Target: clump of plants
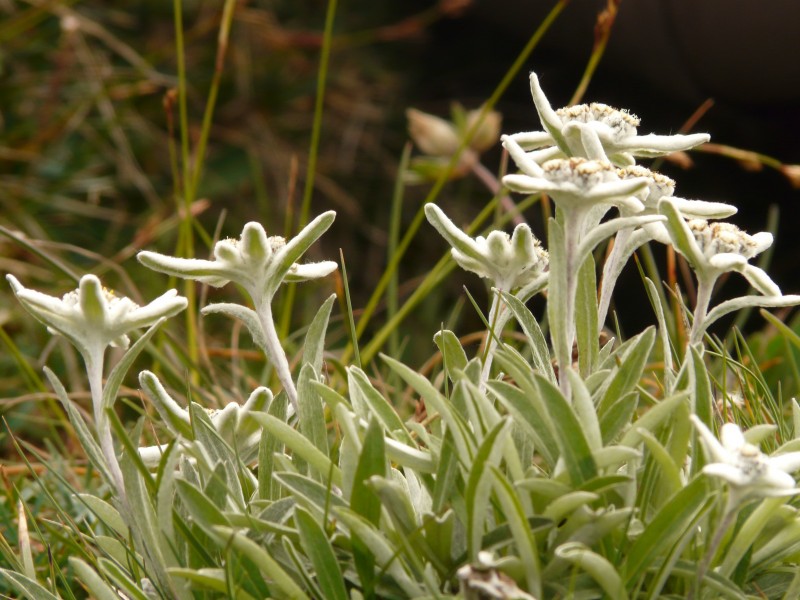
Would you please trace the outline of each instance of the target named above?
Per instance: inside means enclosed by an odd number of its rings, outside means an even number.
[[[61,477],[72,501],[47,528],[52,539],[69,540],[74,551],[64,563],[37,568],[34,549],[49,544],[20,503],[16,549],[4,541],[0,577],[15,593],[31,598],[72,598],[77,581],[93,598],[539,598],[793,598],[800,594],[800,514],[790,499],[800,492],[792,473],[800,469],[800,405],[772,395],[738,335],[734,351],[707,332],[722,317],[745,308],[793,306],[800,296],[786,295],[752,259],[772,244],[770,233],[748,234],[725,221],[735,206],[677,197],[675,181],[636,162],[692,148],[709,140],[709,135],[641,135],[636,116],[599,103],[584,104],[553,110],[533,73],[529,79],[542,130],[502,136],[502,143],[519,171],[502,177],[503,189],[553,203],[544,241],[522,221],[510,233],[495,228],[473,238],[431,202],[423,214],[451,248],[449,260],[484,279],[491,291],[485,314],[485,339],[476,353],[464,347],[457,333],[443,327],[430,333],[441,358],[441,369],[423,373],[384,353],[370,371],[362,363],[354,330],[352,364],[326,349],[326,335],[336,296],[324,301],[306,328],[297,361],[288,356],[273,304],[280,287],[327,277],[338,269],[335,261],[304,262],[302,256],[334,223],[334,211],[322,213],[290,239],[268,234],[260,223],[246,223],[239,238],[217,241],[209,260],[140,251],[139,263],[166,276],[242,291],[241,301],[207,302],[200,311],[209,319],[224,317],[247,332],[270,368],[246,399],[229,398],[211,385],[198,395],[181,391],[159,346],[158,329],[191,304],[173,289],[143,306],[104,287],[95,275],[84,275],[77,289],[59,298],[29,289],[11,274],[7,278],[18,300],[33,317],[74,346],[85,367],[93,418],[83,414],[53,371],[45,371],[89,462],[85,490]],[[654,324],[625,339],[607,329],[616,280],[646,242],[664,243],[684,258],[696,277],[697,298],[691,307],[658,280],[643,275]],[[137,374],[146,410],[131,428],[118,418],[122,384],[147,348],[153,365]],[[730,273],[743,275],[753,293],[715,303],[714,289]],[[418,404],[416,414],[404,420],[396,409],[410,393]],[[542,297],[547,309],[537,317],[526,303]],[[598,268],[599,248],[611,248]]]

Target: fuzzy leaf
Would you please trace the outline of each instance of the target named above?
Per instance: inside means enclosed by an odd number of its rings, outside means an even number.
[[[503,298],[519,324],[527,339],[529,348],[532,352],[534,368],[545,375],[552,383],[556,383],[555,375],[553,370],[550,353],[546,339],[537,321],[525,305],[517,297],[505,292],[501,292]]]
[[[324,345],[326,332],[332,307],[336,299],[336,294],[332,294],[325,301],[318,311],[308,329],[303,346],[303,361],[313,367],[315,373],[322,374]]]
[[[445,368],[452,381],[455,370],[465,370],[468,360],[466,354],[457,337],[452,331],[446,330],[441,330],[434,335],[434,342],[441,352]]]
[[[348,595],[344,583],[344,578],[330,542],[323,529],[316,519],[300,507],[295,510],[294,519],[299,531],[301,543],[316,573],[316,577],[320,588],[324,591],[326,599],[335,600],[348,600]]]
[[[304,436],[282,421],[267,413],[254,412],[250,415],[262,426],[266,434],[275,437],[288,447],[295,454],[304,460],[324,478],[331,476],[334,485],[341,486],[342,482],[342,471],[331,462],[330,458],[316,447]]]
[[[91,566],[79,558],[71,556],[68,559],[71,566],[75,571],[78,577],[85,585],[91,594],[91,597],[97,600],[119,600],[119,596],[98,574]]]
[[[215,314],[222,314],[242,322],[247,328],[250,333],[253,340],[260,348],[265,349],[269,346],[265,337],[258,317],[255,311],[242,305],[231,303],[214,303],[208,305],[201,309],[202,315]]]

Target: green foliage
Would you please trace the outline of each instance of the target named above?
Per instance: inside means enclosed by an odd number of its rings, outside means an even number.
[[[515,284],[531,265],[506,257],[533,249],[530,228],[514,238],[477,230],[494,212],[499,227],[519,213],[501,189],[465,233],[429,204],[439,229],[456,239],[455,249],[481,264],[480,276],[500,274],[491,284],[490,332],[476,351],[448,325],[430,333],[438,353],[422,368],[402,359],[401,321],[453,267],[447,254],[428,272],[403,306],[389,297],[389,321],[370,338],[367,327],[386,287],[398,295],[397,267],[426,210],[422,206],[400,241],[400,210],[395,211],[389,264],[366,308],[356,320],[345,273],[343,315],[334,314],[335,293],[319,304],[313,289],[290,287],[273,312],[271,302],[280,283],[325,276],[334,264],[296,262],[334,221],[332,210],[307,225],[337,5],[329,1],[299,233],[288,243],[250,224],[250,236],[213,246],[213,260],[194,260],[196,240],[211,246],[211,236],[190,212],[216,160],[207,148],[223,70],[214,71],[195,148],[190,135],[181,2],[176,1],[179,149],[169,140],[178,212],[165,221],[178,238],[176,258],[149,252],[141,263],[217,286],[230,279],[246,287],[254,306],[230,302],[198,303],[193,283],[184,288],[189,306],[182,334],[158,320],[123,353],[106,352],[99,365],[86,363],[89,395],[96,408],[92,426],[81,403],[82,377],[75,352],[64,346],[63,363],[43,370],[62,410],[50,410],[78,449],[71,455],[56,436],[44,451],[8,432],[32,476],[8,483],[0,511],[5,530],[0,538],[0,593],[35,599],[274,598],[486,598],[532,598],[794,598],[800,588],[800,515],[786,477],[800,465],[800,404],[785,397],[797,388],[798,326],[765,314],[777,333],[747,338],[736,330],[725,340],[701,339],[709,324],[735,309],[794,304],[795,296],[746,296],[690,313],[680,295],[669,308],[665,288],[643,276],[655,324],[626,339],[606,339],[598,313],[598,243],[614,234],[659,221],[659,214],[602,220],[592,209],[567,216],[561,206],[548,221],[549,269],[531,288]],[[505,86],[566,2],[559,2],[482,109],[458,115],[453,156],[437,163],[435,184],[426,204],[476,156],[473,140]],[[536,103],[556,150],[573,158],[576,144],[601,153],[588,132],[557,128],[550,112]],[[40,393],[41,377],[23,359],[30,351],[2,332],[21,385]],[[232,317],[227,363],[208,350],[223,334],[197,319],[217,312]],[[665,203],[677,251],[693,257],[693,242],[678,207]],[[39,243],[2,233],[74,280],[77,272]],[[220,14],[218,66],[222,67],[237,4],[231,0]],[[0,28],[1,40],[43,15],[27,10]],[[547,285],[547,306],[541,315],[529,298]],[[766,360],[778,361],[785,384],[761,368]],[[735,268],[762,284],[761,272],[738,261]],[[162,210],[157,194],[138,178],[141,193]],[[297,307],[303,307],[304,328],[289,334]],[[65,168],[90,168],[83,150]],[[238,346],[241,327],[249,332],[256,348]],[[758,461],[756,475],[746,469],[748,455]],[[395,190],[398,205],[405,173],[400,172]],[[684,323],[695,322],[688,344]],[[226,272],[235,254],[239,270]],[[389,337],[391,353],[378,354]],[[731,443],[731,425],[742,435]],[[713,434],[725,422],[721,442]],[[520,330],[508,336],[508,321]]]

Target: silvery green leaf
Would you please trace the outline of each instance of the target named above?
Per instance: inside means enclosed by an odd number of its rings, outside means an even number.
[[[547,377],[554,384],[556,380],[552,365],[550,353],[546,339],[537,321],[528,308],[518,298],[506,292],[500,292],[503,299],[520,325],[527,339],[529,348],[533,356],[533,366]]]
[[[686,257],[694,269],[698,271],[698,276],[702,276],[704,272],[705,258],[685,220],[677,208],[669,198],[663,198],[659,203],[658,208],[659,212],[667,217],[667,228],[670,234],[671,239],[677,250]]]
[[[649,224],[659,222],[664,222],[668,219],[661,215],[647,215],[643,216],[619,217],[610,220],[590,230],[581,242],[576,256],[580,257],[589,256],[599,244],[610,237],[614,234],[623,229],[639,227]]]
[[[800,304],[800,295],[787,295],[783,296],[746,296],[725,301],[719,304],[709,312],[704,323],[704,327],[708,327],[722,317],[732,312],[749,307],[766,307],[771,308],[793,306]]]
[[[119,512],[112,506],[104,500],[90,493],[76,494],[89,508],[98,518],[102,522],[123,538],[127,538],[129,534],[129,530]]]
[[[348,376],[348,382],[354,406],[362,403],[364,413],[361,417],[367,420],[372,416],[376,417],[389,434],[393,438],[412,448],[416,448],[417,444],[411,436],[394,408],[372,384],[364,371],[354,366],[347,368]]]
[[[246,326],[256,344],[264,350],[267,346],[267,342],[262,329],[259,318],[253,310],[238,304],[230,303],[214,303],[204,307],[200,312],[204,315],[215,313],[220,313],[240,321]]]
[[[615,567],[608,559],[594,552],[588,547],[578,542],[569,542],[559,546],[555,550],[555,554],[559,557],[567,560],[590,575],[600,586],[608,597],[614,600],[627,600],[628,596],[625,585]]]
[[[468,519],[467,525],[469,556],[472,561],[477,560],[478,553],[482,548],[482,539],[485,533],[486,519],[492,487],[492,478],[488,468],[493,465],[499,465],[505,445],[506,439],[510,432],[511,420],[505,419],[495,426],[485,437],[471,463],[464,494],[466,502]]]
[[[250,539],[243,533],[227,527],[215,526],[213,528],[217,539],[254,563],[259,570],[268,580],[271,588],[275,590],[275,595],[300,600],[309,598],[297,584],[294,580],[266,550]]]
[[[303,361],[312,365],[316,374],[322,374],[325,336],[332,307],[336,299],[336,294],[332,294],[325,301],[318,311],[308,329],[303,346]]]
[[[576,510],[591,503],[600,498],[598,494],[586,491],[574,491],[563,495],[550,502],[542,513],[542,516],[551,520],[556,523],[559,523],[569,515]]]
[[[600,425],[597,417],[597,413],[590,393],[580,376],[572,369],[572,368],[566,369],[566,375],[569,379],[574,409],[579,420],[583,425],[585,429],[586,438],[593,452],[599,450],[603,444]]]
[[[156,376],[152,372],[145,370],[139,374],[139,382],[142,388],[157,410],[162,420],[174,435],[192,439],[192,434],[188,411],[180,406],[167,392]]]
[[[97,600],[119,600],[119,596],[98,574],[92,567],[78,557],[72,556],[68,558],[70,566],[75,570],[78,577],[86,586],[93,597]]]
[[[309,560],[314,569],[317,581],[322,590],[325,590],[325,597],[334,600],[348,600],[348,595],[345,587],[343,575],[330,541],[319,522],[307,512],[298,507],[295,511],[294,519],[299,531],[301,543]]]
[[[0,569],[0,579],[5,579],[12,587],[32,600],[61,600],[51,593],[39,583],[21,574],[8,569]]]
[[[316,379],[315,370],[311,364],[305,362],[298,377],[298,418],[300,431],[324,454],[329,454],[328,438],[322,401],[314,388],[309,384]]]
[[[293,453],[308,463],[322,477],[326,478],[330,475],[334,485],[342,486],[342,472],[337,466],[333,464],[328,456],[320,451],[316,446],[303,435],[279,419],[267,413],[253,412],[252,416],[264,429],[265,433],[278,439],[290,449]]]
[[[466,354],[457,337],[452,331],[446,330],[440,330],[434,336],[434,342],[437,346],[442,354],[444,366],[451,380],[453,379],[453,372],[456,370],[464,370],[468,361]]]

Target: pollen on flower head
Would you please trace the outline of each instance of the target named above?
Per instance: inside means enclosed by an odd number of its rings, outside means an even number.
[[[271,250],[274,252],[278,250],[286,245],[286,239],[281,236],[271,236],[267,238],[270,245]]]
[[[602,103],[592,103],[567,107],[556,110],[556,114],[561,118],[564,124],[571,122],[588,123],[596,122],[608,126],[614,133],[616,140],[636,135],[640,120],[637,116],[625,110],[617,109]]]
[[[555,159],[545,162],[542,166],[547,179],[554,182],[568,182],[587,189],[603,182],[618,179],[617,170],[612,164],[606,161],[590,160],[578,157],[573,157],[568,159]]]
[[[648,191],[645,203],[652,202],[657,203],[662,197],[674,195],[675,189],[675,181],[667,176],[638,165],[632,165],[618,169],[618,174],[621,179],[646,178],[648,182],[646,190]]]
[[[693,219],[688,222],[688,226],[704,255],[708,257],[722,253],[731,253],[740,255],[746,258],[754,257],[762,247],[756,239],[732,224],[723,222],[710,223],[701,219]]]

